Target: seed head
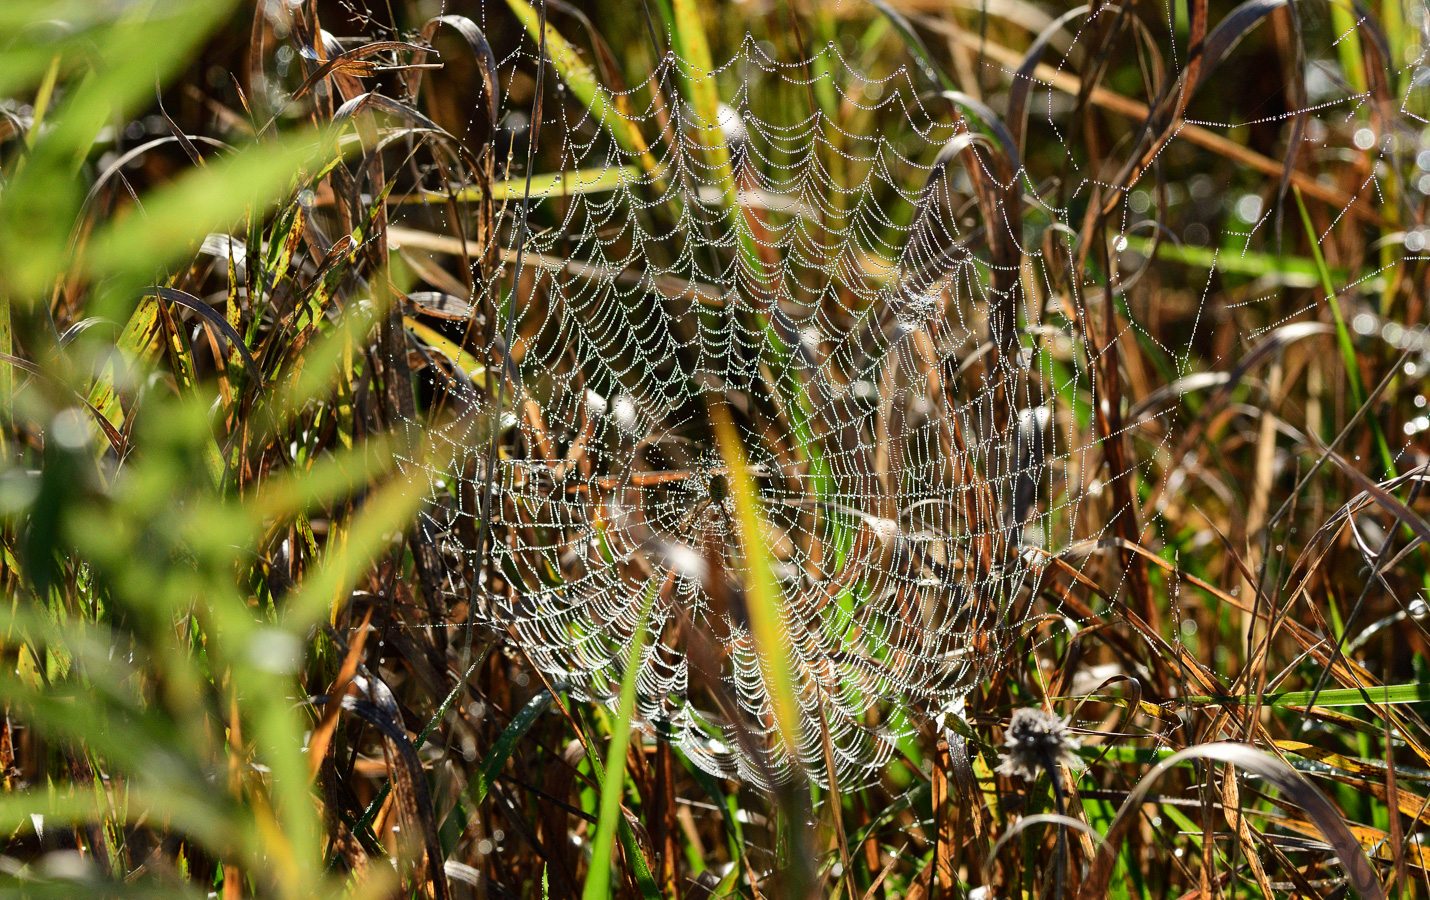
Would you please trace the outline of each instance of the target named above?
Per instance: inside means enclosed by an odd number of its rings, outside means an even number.
[[[1079,742],[1070,729],[1067,722],[1039,708],[1034,707],[1015,710],[1005,733],[1004,748],[997,771],[1006,775],[1017,775],[1029,780],[1035,779],[1041,770],[1051,771],[1057,764],[1072,762],[1072,752],[1078,748]]]

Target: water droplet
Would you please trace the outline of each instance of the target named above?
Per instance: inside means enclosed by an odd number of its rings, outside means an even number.
[[[1259,220],[1263,209],[1262,198],[1254,194],[1245,194],[1236,201],[1236,215],[1245,223],[1252,224]]]

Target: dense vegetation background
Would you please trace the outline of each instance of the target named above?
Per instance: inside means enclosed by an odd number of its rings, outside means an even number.
[[[7,0],[0,7],[0,613],[0,887],[32,896],[749,896],[1255,896],[1430,895],[1430,741],[1427,657],[1426,306],[1430,147],[1426,7],[1416,1],[1131,3],[1097,19],[1065,60],[1058,5],[1000,1],[546,3],[545,16],[572,54],[541,70],[552,110],[590,102],[589,80],[638,86],[655,61],[651,30],[718,61],[736,52],[747,32],[788,61],[827,41],[875,77],[912,64],[1004,116],[1025,57],[1046,101],[1022,131],[1029,178],[1053,194],[1072,171],[1102,183],[1080,232],[1043,236],[1081,249],[1050,294],[1084,291],[1101,404],[1078,422],[1090,451],[1073,552],[1051,559],[1028,589],[1029,624],[957,716],[929,716],[872,783],[843,790],[798,782],[772,794],[711,777],[604,705],[577,702],[533,669],[521,646],[442,590],[441,570],[480,583],[432,537],[432,485],[412,470],[449,464],[426,431],[451,413],[441,386],[502,365],[478,356],[494,345],[496,258],[468,258],[462,238],[506,252],[519,233],[507,197],[520,196],[537,70],[489,63],[536,52],[535,7],[513,1]],[[433,172],[476,193],[437,217],[414,212]],[[776,118],[788,97],[750,97],[751,112]],[[1098,206],[1136,182],[1109,222]],[[532,173],[561,164],[537,148]],[[488,537],[466,525],[469,552]]]

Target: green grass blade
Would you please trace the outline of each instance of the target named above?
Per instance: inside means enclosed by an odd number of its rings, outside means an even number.
[[[284,617],[284,627],[296,634],[302,634],[322,617],[332,615],[346,603],[360,575],[389,541],[394,530],[401,531],[412,521],[428,492],[426,481],[399,477],[394,479],[372,493],[336,546],[331,543],[319,570],[311,574],[288,601]]]
[[[1360,19],[1352,4],[1343,0],[1333,0],[1327,4],[1330,13],[1331,28],[1335,36],[1335,47],[1343,73],[1352,92],[1356,94],[1364,94],[1367,90],[1366,75],[1359,31]]]
[[[958,87],[951,77],[937,64],[927,46],[907,18],[883,0],[871,0],[872,4],[885,16],[916,59],[925,77],[947,91],[956,91]]]
[[[702,5],[693,0],[672,0],[673,36],[681,62],[687,89],[697,120],[694,124],[714,173],[714,180],[720,186],[727,208],[735,205],[735,190],[729,150],[721,130],[719,120],[719,95],[715,80],[715,68],[701,17]]]
[[[1169,241],[1161,241],[1157,246],[1156,259],[1179,263],[1201,269],[1214,270],[1221,273],[1273,279],[1279,284],[1300,288],[1314,287],[1320,283],[1316,266],[1312,260],[1249,251],[1242,253],[1217,252],[1216,248],[1174,244]],[[1153,242],[1150,238],[1126,236],[1127,248],[1145,256],[1151,252]],[[1346,273],[1337,269],[1331,273],[1338,280],[1346,281]]]
[[[1371,704],[1386,705],[1425,702],[1430,701],[1430,683],[1405,683],[1399,685],[1323,690],[1318,693],[1311,691],[1283,692],[1263,695],[1260,699],[1261,705],[1269,707],[1307,707],[1314,697],[1317,707],[1336,707],[1357,706]],[[1256,696],[1189,696],[1182,701],[1188,705],[1223,705],[1228,704],[1247,705],[1256,701]]]
[[[511,721],[484,757],[476,776],[469,782],[467,792],[473,806],[480,804],[521,739],[550,707],[553,701],[552,695],[544,690],[533,696]]]
[[[623,674],[618,708],[615,714],[604,774],[599,772],[601,783],[597,828],[592,845],[592,861],[583,890],[583,900],[606,900],[610,895],[610,862],[613,851],[625,782],[626,758],[635,706],[636,682],[646,635],[646,627],[653,604],[660,589],[659,582],[653,582],[647,590],[635,632],[632,636]],[[627,847],[627,859],[634,859],[639,853],[632,854]]]
[[[633,166],[606,166],[598,168],[578,169],[573,171],[537,174],[531,177],[531,197],[534,203],[547,198],[567,197],[626,189],[641,176],[641,170]],[[519,178],[497,182],[491,185],[491,197],[497,202],[523,199],[525,195],[525,179]],[[396,202],[403,205],[420,204],[426,205],[446,203],[450,196],[440,192],[427,192],[405,197]],[[480,188],[468,188],[453,193],[450,198],[460,202],[475,202],[484,199]]]
[[[548,20],[546,24],[546,42],[548,58],[571,93],[587,108],[598,125],[609,133],[623,149],[640,157],[647,171],[656,171],[657,165],[635,123],[621,114],[598,79],[593,69],[581,56],[575,47],[566,40]],[[533,40],[540,42],[540,17],[537,10],[526,0],[507,0],[507,5],[516,15]]]
[[[1322,287],[1333,316],[1338,344],[1351,390],[1353,401],[1358,408],[1365,403],[1366,393],[1350,331],[1342,314],[1329,269],[1321,252],[1319,242],[1299,188],[1295,188],[1294,192]],[[1396,473],[1395,462],[1376,415],[1367,415],[1366,420],[1373,434],[1386,474],[1393,477]]]

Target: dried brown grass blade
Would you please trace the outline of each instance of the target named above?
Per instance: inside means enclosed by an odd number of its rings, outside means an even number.
[[[366,58],[381,52],[400,50],[408,50],[424,54],[428,49],[419,45],[398,41],[378,41],[354,48],[329,59],[305,79],[293,95],[294,100],[299,99],[310,90],[316,83],[336,70],[355,75],[369,75],[395,68],[412,68],[416,66],[383,67]]]
[[[380,682],[373,680],[365,683],[376,699],[370,700],[348,694],[340,699],[342,708],[357,715],[379,730],[397,758],[393,771],[396,785],[389,798],[401,812],[406,821],[421,830],[421,845],[426,858],[429,882],[434,900],[448,900],[450,893],[443,866],[443,856],[438,838],[438,827],[424,770],[412,741],[400,720],[400,711],[388,688]]]
[[[1157,781],[1175,766],[1193,759],[1217,760],[1251,772],[1271,783],[1306,812],[1321,835],[1336,853],[1354,890],[1369,900],[1386,900],[1386,895],[1361,845],[1341,815],[1324,795],[1303,776],[1276,758],[1243,744],[1222,742],[1192,746],[1172,755],[1144,776],[1119,810],[1105,836],[1103,844],[1093,862],[1079,896],[1084,900],[1094,900],[1106,896],[1119,846],[1133,823],[1137,821],[1141,805]]]
[[[351,643],[342,663],[325,707],[323,717],[313,732],[308,746],[309,777],[316,777],[326,753],[341,710],[341,704],[333,701],[345,695],[356,673],[364,649],[374,609],[370,607],[357,631],[357,635]]]
[[[1173,124],[1176,137],[1263,173],[1280,178],[1284,170],[1284,164],[1256,152],[1206,128],[1177,119]],[[1291,183],[1300,188],[1305,195],[1329,204],[1367,222],[1384,224],[1380,215],[1351,196],[1322,184],[1313,175],[1297,171],[1291,173]],[[923,20],[929,28],[941,31],[958,44],[983,51],[989,58],[1016,71],[1024,61],[1023,54],[979,37],[943,20]],[[1127,118],[1145,120],[1151,111],[1148,105],[1121,95],[1106,88],[1093,87],[1089,96],[1090,103]],[[1079,94],[1081,83],[1077,76],[1046,64],[1038,64],[1033,71],[1033,78],[1073,97]]]

